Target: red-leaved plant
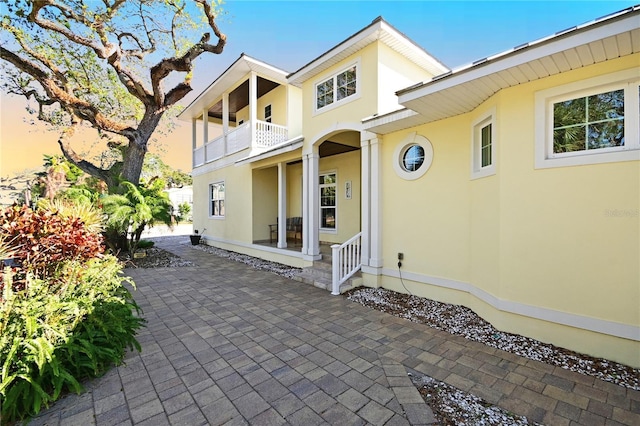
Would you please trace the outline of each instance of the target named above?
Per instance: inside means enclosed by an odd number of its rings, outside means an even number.
[[[12,252],[13,289],[17,291],[24,288],[26,275],[29,273],[38,278],[48,278],[53,276],[60,263],[69,260],[84,260],[101,256],[104,249],[101,233],[90,231],[85,225],[82,220],[76,217],[64,217],[55,212],[44,210],[35,211],[25,206],[14,205],[0,211],[0,233],[5,243]],[[0,299],[2,294],[3,278],[0,274]]]

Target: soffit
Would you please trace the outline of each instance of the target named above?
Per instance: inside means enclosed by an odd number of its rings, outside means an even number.
[[[538,41],[519,46],[506,52],[474,62],[470,65],[436,77],[430,81],[397,92],[400,104],[420,114],[422,124],[469,112],[500,90],[579,68],[640,52],[640,31],[639,24],[640,6],[635,6],[612,16],[580,27],[575,27]],[[388,131],[395,128],[391,123],[383,123],[375,118],[369,118],[367,130],[374,121]],[[406,117],[398,123],[396,130],[415,120],[406,121]]]
[[[259,80],[269,81],[277,85],[287,83],[286,78],[287,72],[255,59],[243,54],[226,70],[186,108],[178,116],[179,119],[189,121],[194,118],[198,118],[202,116],[202,111],[213,106],[215,102],[219,101],[223,94],[246,78],[247,74],[254,72],[258,75],[258,92],[260,92],[262,83],[263,90],[268,86]],[[247,100],[248,98],[248,81],[241,83],[247,85]],[[237,108],[235,111],[242,108]]]

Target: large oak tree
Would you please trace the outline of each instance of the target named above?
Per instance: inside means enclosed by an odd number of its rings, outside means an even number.
[[[23,96],[30,100],[39,119],[61,130],[58,142],[64,156],[84,171],[105,181],[113,188],[122,178],[137,185],[150,138],[164,114],[191,91],[191,77],[195,59],[206,52],[217,54],[222,52],[227,39],[216,23],[220,0],[7,0],[2,6],[0,53],[3,65],[2,85],[6,92]],[[120,160],[105,167],[80,156],[69,143],[78,126],[88,126],[95,128],[108,147],[119,149],[122,155]]]

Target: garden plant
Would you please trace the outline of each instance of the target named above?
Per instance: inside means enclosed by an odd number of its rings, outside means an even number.
[[[0,212],[0,257],[5,265],[0,280],[0,400],[2,423],[31,417],[57,399],[66,391],[81,392],[83,379],[99,376],[112,366],[122,363],[128,349],[142,350],[135,337],[136,331],[145,324],[130,291],[134,284],[131,279],[122,275],[122,266],[114,256],[105,254],[99,212],[86,205],[55,202],[35,211],[25,206],[11,206]]]

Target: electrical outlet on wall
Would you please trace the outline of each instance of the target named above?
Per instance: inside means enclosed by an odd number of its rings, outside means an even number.
[[[403,260],[404,256],[404,254],[400,252],[398,254],[398,260]]]

